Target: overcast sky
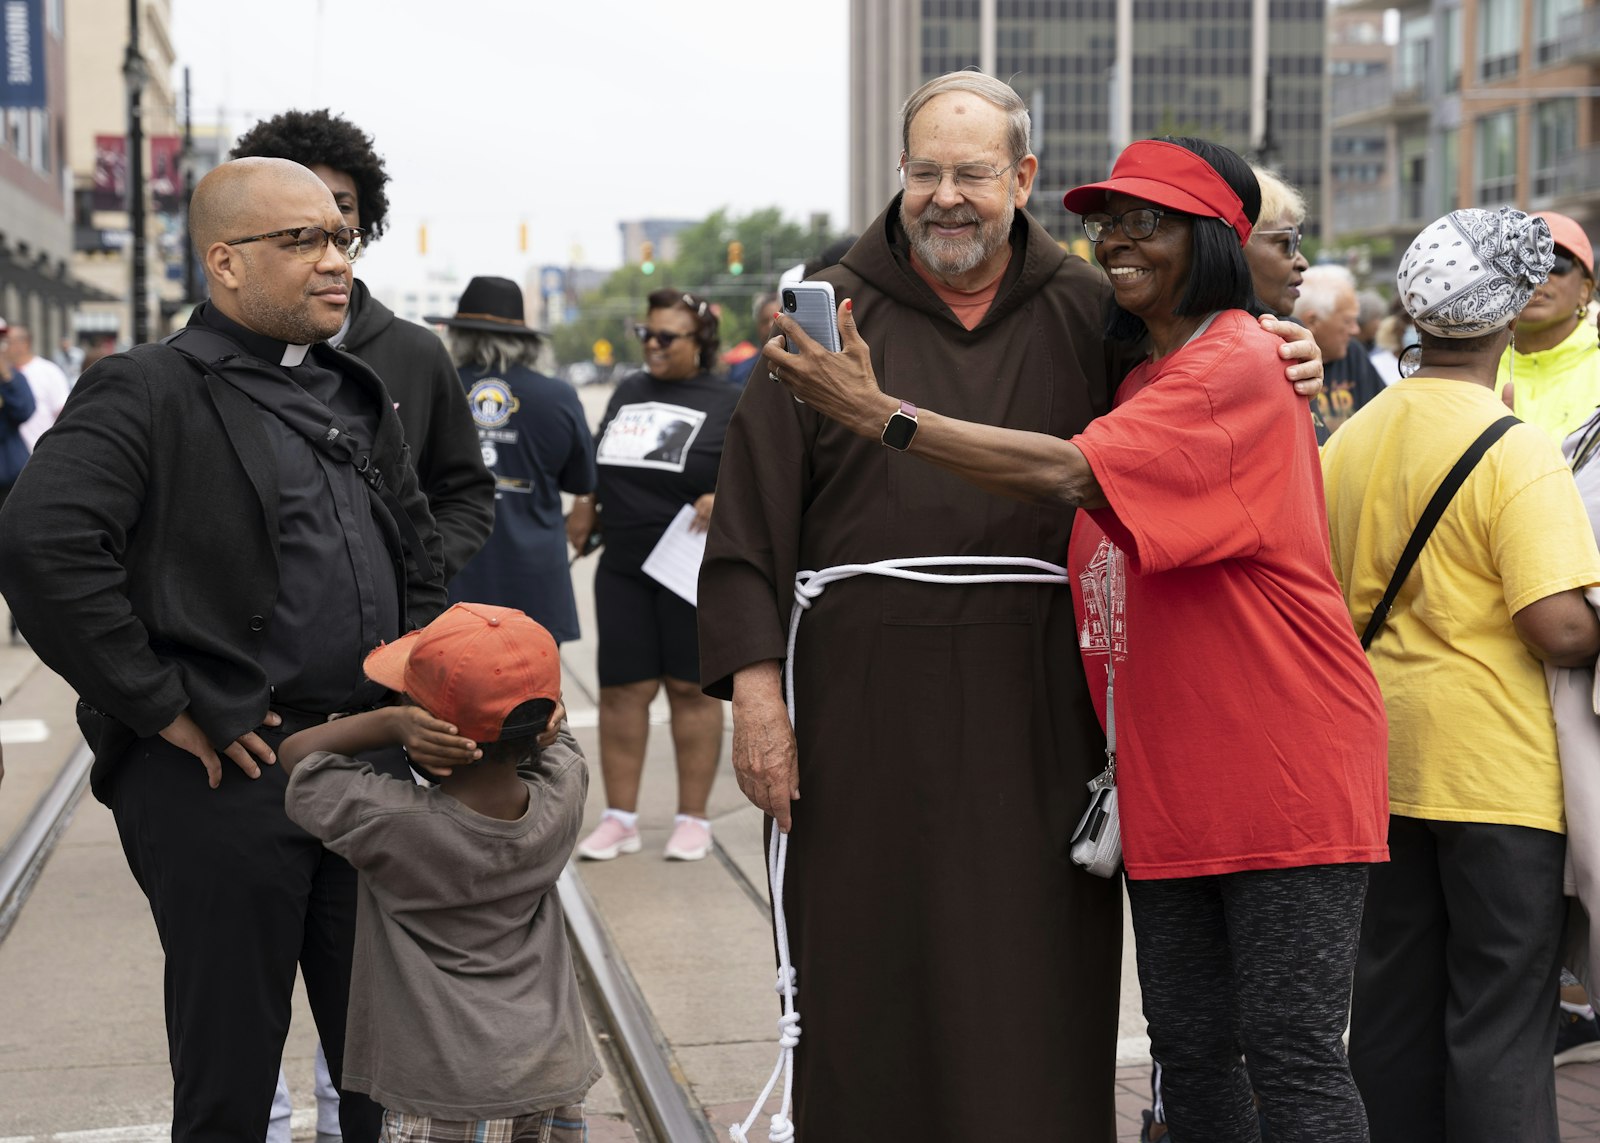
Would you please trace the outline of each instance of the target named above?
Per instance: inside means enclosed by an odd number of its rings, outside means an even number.
[[[420,283],[429,270],[522,277],[527,266],[570,263],[609,267],[620,263],[619,221],[647,217],[699,218],[724,205],[739,213],[774,205],[798,220],[822,210],[843,226],[847,206],[848,0],[794,0],[786,4],[717,0],[171,0],[178,64],[191,66],[196,123],[219,120],[236,132],[283,109],[329,107],[372,134],[391,174],[389,232],[363,256],[361,275],[377,288]],[[418,226],[428,226],[428,256],[417,255]],[[516,230],[529,223],[529,251],[519,254]]]

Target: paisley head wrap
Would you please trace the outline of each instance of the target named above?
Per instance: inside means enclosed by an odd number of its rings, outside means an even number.
[[[1546,281],[1554,258],[1554,243],[1546,221],[1504,206],[1498,210],[1464,209],[1454,211],[1426,227],[1402,257],[1397,279],[1401,300],[1418,328],[1440,338],[1472,338],[1499,330],[1512,322],[1528,302],[1536,286]]]

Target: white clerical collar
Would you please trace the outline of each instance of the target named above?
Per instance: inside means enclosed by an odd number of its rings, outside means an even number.
[[[286,344],[280,362],[280,366],[294,367],[302,364],[311,347],[307,345]]]

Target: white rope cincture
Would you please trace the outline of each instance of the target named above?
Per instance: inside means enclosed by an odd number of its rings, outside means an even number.
[[[936,556],[903,558],[834,566],[820,571],[802,571],[797,574],[784,666],[785,701],[791,728],[795,726],[794,661],[800,619],[829,584],[859,575],[878,575],[932,584],[969,585],[1001,583],[1069,584],[1067,568],[1031,557]],[[745,1121],[728,1129],[733,1143],[749,1143],[748,1133],[781,1080],[784,1086],[780,1109],[772,1116],[768,1130],[768,1143],[794,1143],[796,1132],[792,1118],[794,1052],[801,1036],[800,1017],[795,1005],[797,974],[792,964],[783,893],[789,835],[773,827],[768,847],[768,875],[779,967],[775,990],[783,997],[783,1011],[778,1022],[779,1057],[772,1074]],[[1027,568],[1026,572],[953,573],[919,570],[940,567]]]

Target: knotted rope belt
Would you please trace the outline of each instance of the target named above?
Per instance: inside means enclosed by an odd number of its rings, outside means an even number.
[[[964,586],[1001,583],[1062,585],[1070,582],[1066,568],[1030,557],[934,557],[890,559],[867,563],[837,565],[820,571],[800,571],[796,576],[784,671],[786,708],[791,727],[795,725],[794,668],[797,637],[801,617],[829,584],[860,575],[876,575],[925,583]],[[779,967],[775,989],[782,998],[783,1011],[778,1022],[779,1057],[772,1074],[744,1122],[729,1129],[733,1143],[748,1143],[748,1133],[781,1079],[784,1086],[781,1107],[771,1118],[768,1133],[769,1143],[793,1143],[797,1134],[792,1120],[794,1051],[802,1034],[794,999],[798,990],[797,974],[792,962],[784,905],[784,878],[790,835],[773,827],[768,845],[767,866]],[[980,572],[937,572],[923,569],[940,568],[1010,568],[1031,570]]]

